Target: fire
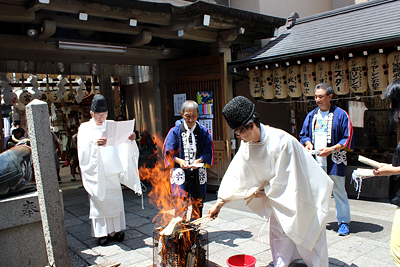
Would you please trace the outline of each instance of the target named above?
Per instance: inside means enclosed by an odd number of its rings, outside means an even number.
[[[156,266],[185,266],[196,267],[205,266],[208,239],[206,231],[200,230],[211,218],[207,217],[201,218],[195,221],[189,222],[184,215],[186,215],[186,211],[185,207],[190,206],[190,204],[197,204],[201,203],[201,199],[197,200],[189,200],[187,196],[183,197],[174,197],[171,191],[171,168],[166,169],[162,163],[158,162],[152,169],[145,166],[139,168],[139,172],[141,179],[151,183],[152,189],[149,195],[149,202],[155,207],[161,211],[154,217],[153,222],[155,224],[154,241],[154,259]],[[158,148],[163,147],[163,139],[157,134],[156,142]],[[193,216],[190,217],[200,218],[199,210],[192,210]],[[170,163],[174,158],[166,158]]]
[[[153,220],[156,227],[161,226],[166,226],[172,218],[178,216],[183,217],[186,212],[186,207],[191,205],[196,206],[201,206],[201,199],[188,199],[187,195],[184,197],[175,197],[172,195],[177,195],[179,189],[173,194],[171,191],[170,175],[171,168],[166,169],[162,163],[158,162],[152,169],[145,166],[139,168],[139,174],[142,180],[150,182],[152,186],[152,190],[149,194],[149,201],[152,205],[160,210],[160,211]],[[163,148],[163,140],[158,133],[155,139],[158,148]],[[191,210],[192,218],[200,218],[200,211],[196,209]],[[169,162],[173,161],[172,155],[170,158],[165,159]],[[173,166],[174,164],[169,165]]]
[[[156,227],[161,226],[166,226],[174,215],[175,207],[181,207],[184,203],[183,199],[173,197],[171,191],[170,178],[170,174],[169,170],[165,170],[161,164],[157,163],[155,167],[153,168],[140,167],[139,172],[141,179],[150,182],[152,186],[152,189],[148,196],[149,196],[149,202],[155,207],[160,210],[153,220]]]

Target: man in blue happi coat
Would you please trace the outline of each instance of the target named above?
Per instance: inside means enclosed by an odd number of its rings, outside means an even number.
[[[199,114],[199,106],[195,101],[189,100],[182,104],[180,112],[183,118],[181,123],[170,129],[164,143],[163,152],[165,166],[171,168],[171,190],[174,197],[182,198],[183,202],[182,206],[176,208],[175,216],[184,217],[191,202],[192,208],[191,218],[196,219],[202,217],[202,208],[206,193],[207,187],[207,173],[206,168],[211,167],[214,162],[214,151],[212,137],[207,128],[197,122]]]
[[[338,220],[339,227],[338,234],[344,236],[349,234],[350,214],[350,208],[346,190],[345,189],[345,179],[347,163],[346,151],[352,151],[354,147],[353,132],[352,124],[348,112],[330,103],[333,96],[332,86],[324,83],[319,83],[315,88],[315,100],[318,106],[307,115],[300,133],[300,143],[305,145],[306,149],[315,153],[317,161],[334,182],[333,190],[333,194],[336,204],[336,216]]]

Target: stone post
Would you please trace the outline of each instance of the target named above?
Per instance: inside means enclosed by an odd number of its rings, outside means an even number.
[[[112,88],[110,69],[110,65],[108,64],[101,64],[100,67],[99,83],[100,89],[100,94],[101,94],[106,98],[108,109],[108,119],[110,120],[114,120],[116,116],[115,114],[114,101],[114,94]]]
[[[50,130],[48,106],[45,102],[35,99],[26,106],[26,111],[29,131],[29,135],[32,151],[32,157],[35,173],[41,217],[49,265],[60,267],[69,267],[71,266],[64,222],[63,204],[60,196],[56,169],[54,155],[53,139]]]

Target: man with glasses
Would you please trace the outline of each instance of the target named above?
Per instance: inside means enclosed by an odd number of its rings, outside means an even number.
[[[185,218],[190,202],[192,207],[191,219],[196,219],[202,217],[203,202],[206,196],[207,184],[207,168],[212,166],[214,162],[214,152],[212,138],[210,133],[207,128],[197,122],[199,114],[199,106],[195,101],[190,100],[183,102],[180,112],[183,118],[181,123],[170,129],[164,143],[163,151],[165,166],[171,168],[171,185],[172,195],[176,198],[177,204],[175,216]]]
[[[326,218],[329,207],[329,201],[332,184],[331,180],[299,142],[291,135],[279,129],[262,124],[258,115],[254,110],[254,104],[248,99],[242,96],[238,96],[233,99],[223,108],[222,112],[229,126],[242,141],[238,151],[231,162],[221,182],[218,193],[218,200],[208,213],[212,218],[216,218],[222,208],[227,202],[239,199],[247,200],[248,207],[258,215],[270,221],[270,246],[275,267],[289,266],[291,262],[297,259],[303,259],[307,266],[329,266],[326,238]]]
[[[135,133],[130,134],[126,139],[122,138],[118,138],[119,142],[112,145],[110,145],[106,137],[107,122],[111,124],[116,122],[106,120],[108,112],[106,100],[103,95],[95,95],[92,102],[90,114],[92,118],[90,121],[84,123],[79,127],[78,136],[78,155],[83,185],[90,197],[90,217],[92,225],[92,236],[98,238],[99,245],[104,246],[111,240],[122,242],[125,234],[121,231],[127,228],[125,219],[123,197],[120,183],[122,183],[136,192],[141,195],[141,190],[140,181],[137,170],[139,153],[137,145],[135,141],[136,137]]]
[[[345,179],[347,164],[346,151],[352,151],[354,147],[353,134],[353,127],[349,116],[346,111],[336,106],[331,104],[333,94],[332,87],[324,83],[320,83],[315,88],[315,100],[318,107],[309,113],[304,121],[302,129],[300,133],[300,142],[305,146],[307,150],[314,153],[318,163],[334,182],[333,190],[333,194],[336,204],[336,215],[339,227],[338,232],[339,237],[348,235],[350,231],[349,226],[351,220],[350,215],[350,208],[347,193],[345,189]]]

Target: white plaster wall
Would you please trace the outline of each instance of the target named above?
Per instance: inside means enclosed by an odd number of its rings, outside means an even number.
[[[290,13],[295,12],[299,13],[300,17],[304,17],[331,10],[332,8],[332,1],[336,0],[245,0],[247,1],[239,0],[230,0],[231,7],[237,8],[241,9],[260,13],[280,17],[287,18]]]
[[[231,7],[254,12],[280,17],[287,18],[289,14],[293,12],[297,12],[300,16],[302,18],[320,13],[347,6],[357,4],[362,2],[366,2],[369,0],[245,0],[230,0],[230,5]]]
[[[342,8],[341,7],[357,4],[355,3],[357,2],[368,1],[366,0],[333,0],[332,6],[333,4],[332,9]]]

